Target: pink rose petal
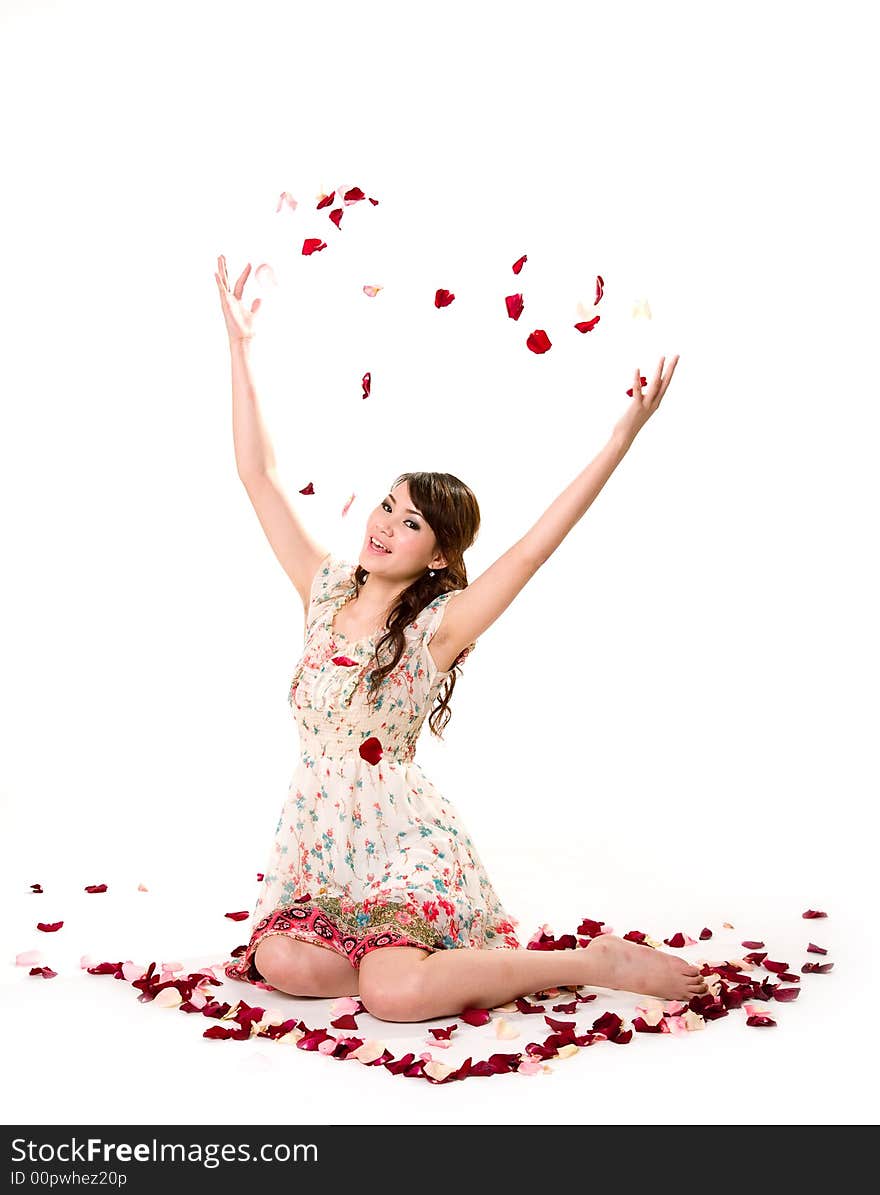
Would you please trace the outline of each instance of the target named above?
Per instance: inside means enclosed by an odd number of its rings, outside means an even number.
[[[30,950],[16,955],[16,966],[31,966],[40,964],[44,959],[44,954],[38,950]]]

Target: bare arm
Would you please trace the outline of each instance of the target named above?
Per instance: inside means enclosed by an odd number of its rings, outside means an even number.
[[[477,639],[499,617],[586,512],[630,447],[638,431],[659,405],[678,360],[677,355],[666,378],[662,376],[663,358],[652,386],[643,396],[637,373],[632,406],[614,428],[607,444],[553,502],[528,532],[466,588],[449,599],[441,623],[431,642],[432,655],[441,670],[449,667],[463,649]]]
[[[225,261],[222,257],[218,261],[219,272],[214,275],[218,283],[229,335],[232,378],[234,451],[238,473],[274,553],[307,607],[311,585],[319,565],[327,554],[327,550],[312,538],[291,506],[279,483],[273,449],[263,422],[250,365],[250,346],[253,335],[253,318],[261,300],[255,300],[251,312],[247,311],[241,300],[245,280],[250,269],[248,265],[231,292],[228,286]]]

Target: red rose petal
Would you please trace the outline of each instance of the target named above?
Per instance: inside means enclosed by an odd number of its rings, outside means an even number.
[[[763,965],[766,970],[776,973],[783,972],[788,970],[788,963],[784,962],[779,962],[767,959],[765,959]]]
[[[368,397],[370,393],[371,383],[371,373],[368,372],[363,375],[362,380],[363,393],[362,398]]]
[[[303,243],[302,251],[302,255],[311,255],[316,252],[327,248],[327,244],[319,238],[306,238]]]
[[[524,255],[514,263],[512,267],[514,273],[518,275],[521,271],[523,265],[527,260],[527,255]]]
[[[248,910],[231,913],[226,913],[225,917],[235,921],[241,921],[247,919],[250,914]]]
[[[472,1026],[482,1026],[489,1022],[491,1018],[488,1009],[467,1008],[458,1016],[466,1023]]]
[[[88,893],[103,893],[107,891],[107,886],[105,882],[101,884],[87,886],[84,890]]]
[[[364,741],[359,747],[359,755],[368,762],[374,765],[380,762],[383,756],[383,750],[381,742],[377,737],[373,736]]]
[[[435,293],[434,303],[436,308],[447,307],[454,301],[455,297],[454,293],[442,288],[438,288]]]
[[[256,877],[257,881],[258,882],[262,882],[264,879],[264,873],[257,873]]]
[[[793,987],[785,988],[777,987],[774,993],[774,998],[780,1002],[791,1002],[798,998],[800,993],[800,989]]]
[[[821,947],[812,943],[808,943],[807,952],[816,953],[823,955],[827,955],[827,949]]]
[[[331,204],[335,196],[335,191],[333,191],[328,195],[323,195],[320,199],[316,206],[316,210],[320,210],[325,207]]]
[[[37,923],[37,929],[43,932],[57,932],[64,924],[63,920],[56,923],[45,923],[41,922]]]
[[[528,348],[533,352],[537,354],[542,354],[547,351],[552,347],[550,340],[546,333],[543,329],[536,329],[531,333],[526,342]]]
[[[602,297],[604,292],[604,284],[602,276],[597,276],[596,281],[596,297],[594,301],[594,305],[598,303]]]
[[[587,321],[581,321],[574,324],[575,329],[582,333],[588,332],[594,329],[600,321],[600,317],[598,315]]]
[[[516,294],[505,296],[505,302],[509,318],[515,320],[519,319],[524,309],[523,297],[521,293]]]
[[[835,964],[831,963],[821,964],[808,962],[802,966],[801,971],[804,973],[810,973],[825,974],[830,972]]]
[[[577,928],[576,933],[586,935],[591,938],[597,937],[602,934],[605,922],[588,918],[584,918]]]
[[[752,1015],[747,1018],[747,1025],[751,1026],[762,1027],[766,1026],[769,1027],[776,1026],[777,1022],[768,1016],[758,1015]]]
[[[682,948],[685,944],[685,938],[682,932],[679,931],[670,938],[664,939],[664,943],[674,948]]]
[[[347,667],[358,667],[358,662],[345,655],[331,657],[331,662],[337,665]]]
[[[335,1020],[331,1021],[331,1027],[338,1029],[358,1029],[359,1027],[353,1014],[344,1014]]]
[[[754,941],[748,940],[742,942],[741,945],[750,949],[759,950],[764,947],[765,943],[761,941]]]
[[[343,213],[343,208],[337,208],[329,213],[329,218],[339,229]]]
[[[711,930],[709,928],[705,928],[700,932],[699,939],[702,940],[706,940],[711,939],[713,935]]]
[[[458,1024],[454,1024],[444,1028],[430,1028],[428,1032],[438,1040],[449,1040],[453,1032],[458,1028]]]
[[[802,914],[802,918],[808,919],[823,918],[827,917],[827,912],[817,911],[809,909]]]
[[[43,890],[40,883],[30,885],[32,892],[36,894],[42,894]]]
[[[640,386],[644,387],[647,383],[647,378],[640,376]],[[630,387],[626,392],[629,397],[633,397],[634,393],[634,387]],[[729,928],[733,928],[731,925]]]
[[[29,971],[29,975],[39,975],[44,978],[53,978],[57,976],[57,973],[48,966],[42,967],[34,967]]]

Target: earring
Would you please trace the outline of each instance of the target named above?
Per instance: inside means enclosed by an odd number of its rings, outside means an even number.
[[[429,576],[433,577],[435,574],[435,570],[429,570]]]

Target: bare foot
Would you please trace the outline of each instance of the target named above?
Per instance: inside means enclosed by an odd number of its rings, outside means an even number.
[[[583,956],[584,985],[599,986],[667,999],[689,1000],[694,996],[706,993],[708,988],[697,967],[672,954],[609,934],[604,934],[592,940],[588,946],[577,953]]]

